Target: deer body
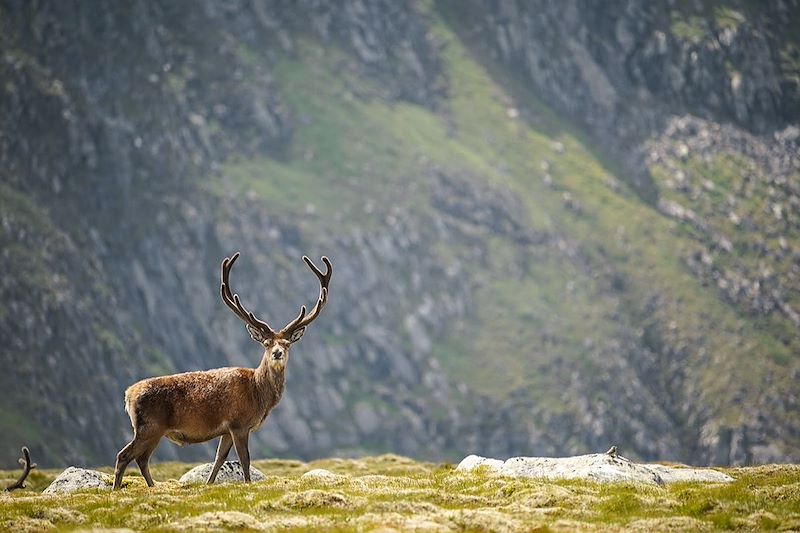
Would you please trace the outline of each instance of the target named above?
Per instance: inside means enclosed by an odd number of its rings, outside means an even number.
[[[137,412],[152,413],[149,423],[166,428],[164,436],[176,444],[183,445],[205,442],[229,432],[233,429],[247,428],[252,431],[258,428],[279,401],[283,392],[284,372],[280,371],[274,373],[268,369],[260,371],[246,368],[222,368],[212,370],[179,374],[142,380],[127,389],[125,397],[126,411],[136,426]]]
[[[149,469],[149,459],[163,436],[181,446],[220,438],[215,461],[207,482],[213,483],[232,446],[236,448],[246,481],[250,481],[248,437],[250,433],[260,427],[270,412],[279,402],[283,394],[289,347],[301,338],[307,325],[317,317],[327,301],[327,289],[332,271],[331,263],[323,256],[327,271],[324,275],[307,257],[303,258],[320,280],[320,296],[315,306],[306,317],[304,305],[298,317],[277,333],[244,308],[236,294],[231,294],[228,278],[231,267],[238,257],[238,253],[223,262],[221,292],[223,300],[246,324],[252,339],[263,345],[265,350],[260,363],[256,368],[225,368],[184,373],[146,379],[133,384],[125,392],[125,409],[129,416],[134,430],[134,439],[117,454],[114,488],[119,490],[125,469],[135,459],[148,486],[154,485]]]

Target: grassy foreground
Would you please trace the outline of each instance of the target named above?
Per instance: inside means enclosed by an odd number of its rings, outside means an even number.
[[[800,465],[779,465],[726,469],[737,481],[729,484],[679,484],[663,487],[566,481],[554,482],[501,478],[484,473],[459,473],[451,465],[426,463],[392,455],[356,459],[328,459],[306,463],[283,460],[258,461],[253,464],[267,475],[267,480],[249,485],[182,486],[175,480],[192,465],[173,463],[152,465],[157,487],[148,489],[139,475],[126,476],[127,486],[119,493],[94,490],[68,495],[51,496],[39,494],[60,471],[56,470],[33,471],[28,489],[0,495],[0,530],[18,531],[117,529],[177,531],[186,530],[374,531],[444,531],[671,530],[800,530]],[[315,468],[326,468],[339,476],[322,479],[300,478],[303,473]],[[0,472],[3,487],[16,478],[17,472]]]

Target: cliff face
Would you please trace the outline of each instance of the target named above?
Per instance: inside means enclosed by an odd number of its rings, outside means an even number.
[[[615,118],[628,111],[631,117],[643,114],[639,126],[647,130],[645,119],[659,115],[691,111],[703,117],[733,122],[754,132],[770,132],[796,122],[800,111],[800,89],[797,78],[797,37],[791,29],[798,19],[798,3],[790,0],[757,6],[744,2],[670,2],[651,4],[633,1],[620,1],[605,5],[577,0],[551,6],[504,0],[487,6],[474,2],[475,25],[471,30],[485,36],[481,42],[494,48],[497,57],[518,67],[549,101],[564,111],[584,117],[587,124],[624,137],[626,130]]]
[[[800,4],[790,0],[755,6],[746,2],[683,2],[649,3],[628,0],[603,4],[571,0],[554,6],[508,0],[491,3],[472,2],[467,10],[452,3],[447,6],[459,14],[471,40],[517,72],[557,110],[585,126],[595,139],[626,164],[630,180],[649,201],[657,194],[642,164],[647,154],[642,142],[667,128],[671,117],[690,114],[718,122],[724,122],[754,133],[768,135],[796,123],[800,114],[800,90],[797,36],[792,30],[798,23]]]
[[[797,13],[796,4],[719,12],[671,11],[629,1],[613,12],[575,2],[562,9],[507,2],[468,6],[310,0],[301,2],[0,3],[0,158],[3,280],[0,284],[3,378],[1,451],[11,459],[21,442],[32,447],[41,463],[110,463],[130,432],[121,404],[125,386],[150,375],[228,365],[255,366],[261,352],[218,299],[219,261],[239,249],[243,255],[233,281],[244,302],[274,325],[287,321],[316,295],[315,281],[299,259],[302,254],[331,256],[335,269],[329,306],[292,353],[285,397],[251,447],[255,455],[317,456],[386,450],[440,459],[477,451],[486,455],[573,453],[623,442],[633,456],[722,463],[797,457],[798,297],[798,139],[793,124],[798,116],[797,52],[782,13]],[[206,448],[180,450],[184,459],[211,456]],[[620,169],[616,178],[596,154],[599,150]],[[161,458],[174,457],[178,449],[164,445]]]

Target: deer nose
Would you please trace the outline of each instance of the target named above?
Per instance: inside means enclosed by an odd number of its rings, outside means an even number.
[[[276,360],[279,360],[283,358],[283,353],[281,350],[277,349],[272,352],[272,358]]]

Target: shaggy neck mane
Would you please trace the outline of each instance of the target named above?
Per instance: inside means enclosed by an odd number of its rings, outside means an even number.
[[[269,354],[265,352],[260,364],[255,370],[255,379],[258,391],[262,401],[267,409],[271,409],[281,398],[284,389],[285,375],[285,364],[282,370],[278,371],[273,370],[269,364]]]

